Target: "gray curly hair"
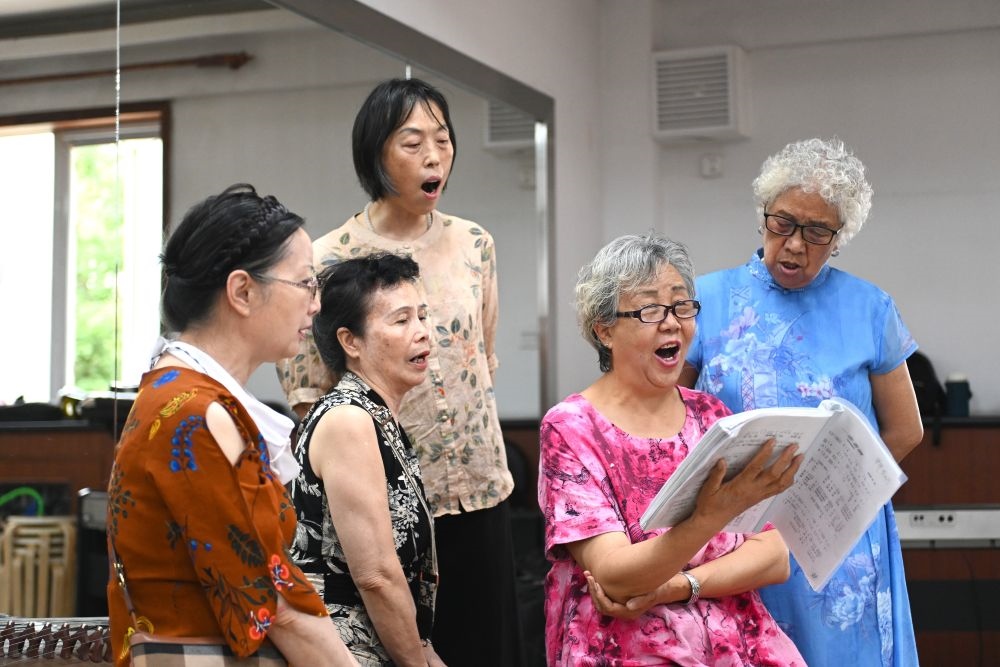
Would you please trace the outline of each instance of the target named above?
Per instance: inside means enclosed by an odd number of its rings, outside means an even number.
[[[643,236],[626,235],[613,240],[600,250],[591,262],[580,270],[575,290],[578,322],[584,339],[597,350],[601,372],[611,371],[611,351],[598,338],[595,331],[597,325],[610,326],[615,322],[621,296],[632,293],[653,281],[660,270],[669,264],[679,273],[691,298],[695,297],[695,271],[685,245],[651,232]]]
[[[837,137],[827,140],[813,138],[789,144],[763,163],[760,175],[752,182],[759,220],[763,219],[764,211],[774,200],[790,188],[799,187],[805,192],[816,193],[837,209],[843,227],[837,238],[837,247],[843,247],[858,233],[867,219],[872,204],[872,189],[865,177],[865,166]]]

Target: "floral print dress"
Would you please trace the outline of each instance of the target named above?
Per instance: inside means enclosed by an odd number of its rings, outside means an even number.
[[[298,516],[298,529],[292,550],[293,558],[319,590],[344,643],[362,666],[391,665],[391,660],[380,641],[352,577],[332,519],[322,481],[309,464],[309,450],[313,432],[321,417],[332,408],[342,405],[357,405],[372,415],[386,476],[386,486],[395,547],[416,608],[418,630],[422,638],[430,638],[433,624],[436,570],[432,528],[433,518],[423,496],[423,488],[415,454],[404,432],[400,430],[381,397],[358,376],[348,371],[333,390],[318,401],[306,416],[299,428],[296,454],[301,467],[300,475],[291,483],[291,493]]]
[[[420,266],[419,286],[429,306],[428,323],[431,342],[427,379],[407,393],[400,407],[399,422],[413,443],[424,477],[428,501],[438,517],[496,507],[514,490],[495,401],[493,375],[498,365],[495,349],[498,309],[495,245],[492,236],[477,223],[435,211],[432,225],[419,239],[399,241],[380,236],[354,217],[313,243],[315,269],[319,271],[336,261],[380,251],[411,256]],[[309,337],[301,344],[299,354],[277,364],[279,378],[290,405],[315,402],[336,383]]]
[[[239,657],[253,653],[265,639],[275,613],[279,594],[297,610],[319,616],[328,615],[318,594],[286,552],[295,532],[295,516],[285,489],[270,470],[266,445],[247,411],[215,380],[194,370],[168,366],[145,373],[117,449],[109,487],[107,531],[124,566],[127,585],[138,616],[147,618],[156,633],[173,636],[222,636]],[[233,466],[206,427],[206,411],[212,403],[221,404],[231,415],[247,446]],[[111,576],[108,587],[111,642],[118,667],[130,664],[129,656],[121,651],[131,620],[116,578]]]
[[[600,414],[582,395],[573,394],[547,412],[541,426],[539,502],[545,516],[545,549],[552,566],[545,582],[545,603],[547,664],[560,667],[660,665],[713,666],[802,666],[806,665],[789,638],[778,628],[755,591],[721,598],[704,598],[689,606],[682,604],[657,604],[636,620],[616,619],[601,614],[593,606],[583,572],[564,545],[609,532],[624,532],[634,544],[669,530],[643,531],[638,521],[658,491],[710,426],[729,411],[714,397],[680,387],[686,410],[685,424],[676,436],[666,439],[637,438],[621,430]],[[747,541],[745,534],[719,533],[689,561],[690,568],[728,554]]]
[[[702,305],[696,337],[686,360],[700,370],[697,388],[719,397],[733,412],[768,407],[816,406],[821,400],[839,395],[862,409],[873,427],[878,429],[869,374],[885,374],[900,366],[917,347],[891,298],[876,286],[826,265],[808,287],[789,291],[774,282],[758,251],[745,266],[701,276],[696,283],[696,294]],[[876,667],[913,667],[918,661],[899,541],[892,505],[888,502],[823,590],[814,593],[793,556],[791,577],[786,583],[761,589],[761,597],[783,629],[792,637],[811,667],[839,667],[846,664]]]

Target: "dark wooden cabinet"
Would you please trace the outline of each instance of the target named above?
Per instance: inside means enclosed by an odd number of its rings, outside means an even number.
[[[67,514],[75,515],[77,510],[77,492],[84,487],[106,491],[113,461],[114,443],[109,430],[84,422],[67,421],[63,422],[40,423],[24,422],[0,423],[0,484],[7,486],[16,484],[31,485],[64,485],[67,495]]]
[[[905,548],[903,554],[921,665],[1000,665],[1000,551],[996,548],[962,548],[961,544],[942,548]],[[969,507],[1000,506],[1000,418],[944,419],[940,424],[926,423],[924,441],[900,463],[909,478],[892,500],[897,510],[913,506],[958,506]]]
[[[901,466],[909,478],[893,498],[894,505],[981,504],[1000,504],[1000,486],[996,481],[1000,471],[1000,418],[975,418],[961,419],[953,418],[944,420],[940,426],[939,437],[932,423],[926,423],[923,442],[902,461]]]
[[[537,509],[537,490],[539,455],[539,422],[535,420],[504,420],[501,425],[505,443],[514,448],[518,461],[508,461],[515,480],[514,505]]]

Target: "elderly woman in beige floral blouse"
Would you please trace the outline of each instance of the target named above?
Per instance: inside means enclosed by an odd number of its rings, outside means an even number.
[[[313,243],[316,270],[343,259],[379,251],[411,255],[420,266],[420,288],[429,306],[431,342],[428,379],[405,396],[398,418],[418,454],[428,501],[434,509],[440,578],[433,635],[435,650],[448,665],[521,665],[522,658],[507,499],[513,488],[494,398],[493,377],[497,364],[494,348],[498,311],[494,241],[488,232],[476,223],[436,211],[437,203],[447,184],[455,152],[455,137],[446,99],[436,88],[416,79],[394,79],[378,84],[360,108],[353,128],[353,152],[356,174],[371,200],[360,213]],[[277,365],[289,403],[300,416],[336,382],[323,364],[311,339],[305,340],[298,355]]]

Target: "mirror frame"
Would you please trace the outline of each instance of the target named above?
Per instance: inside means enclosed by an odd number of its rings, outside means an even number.
[[[380,12],[357,0],[268,0],[271,4],[288,10],[330,29],[337,31],[409,63],[432,72],[464,88],[526,112],[536,120],[535,147],[536,220],[538,251],[538,340],[540,393],[539,420],[555,401],[554,333],[550,311],[554,288],[550,267],[554,266],[554,129],[554,99]]]

